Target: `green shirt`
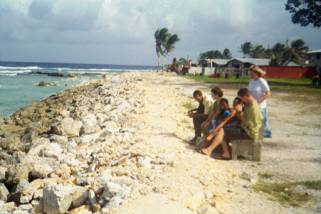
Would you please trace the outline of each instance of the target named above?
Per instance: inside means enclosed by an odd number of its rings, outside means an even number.
[[[252,104],[248,105],[245,105],[243,116],[244,117],[244,121],[242,121],[241,126],[249,136],[252,139],[256,141],[260,139],[261,135],[260,131],[261,131],[262,122],[262,118],[260,108],[257,102],[254,100]]]
[[[220,106],[220,100],[216,100],[213,105],[212,110],[211,112],[215,112],[219,110]]]

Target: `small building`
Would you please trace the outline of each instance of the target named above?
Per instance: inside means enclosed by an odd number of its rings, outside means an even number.
[[[319,74],[321,74],[321,49],[317,50],[311,51],[308,52],[310,63],[311,66],[315,67],[316,72]]]
[[[233,76],[238,77],[245,76],[249,75],[249,66],[254,65],[260,66],[260,67],[267,72],[266,77],[271,78],[311,78],[315,74],[315,70],[321,73],[321,59],[320,61],[321,50],[309,52],[310,58],[312,64],[309,66],[303,66],[291,61],[285,65],[281,66],[270,66],[270,59],[260,58],[244,58],[222,59],[206,59],[200,61],[200,66],[192,70],[191,73],[209,75],[219,77],[231,77]]]
[[[214,68],[226,65],[231,59],[203,59],[202,61],[201,59],[199,64],[204,67],[214,67]]]
[[[270,59],[252,58],[234,58],[229,60],[228,60],[226,64],[222,66],[218,67],[218,70],[217,68],[216,73],[222,76],[228,77],[229,76],[235,76],[237,77],[244,76],[248,75],[248,71],[250,66],[252,65],[265,66],[269,65],[270,61]]]
[[[268,66],[270,63],[270,59],[258,58],[234,58],[227,63],[227,67],[232,68],[237,68],[239,69],[248,68],[252,65],[263,66]]]

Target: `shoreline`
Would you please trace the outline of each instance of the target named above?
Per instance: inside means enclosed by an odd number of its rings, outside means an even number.
[[[88,69],[85,73],[81,73],[75,74],[72,72],[63,72],[59,73],[59,71],[52,73],[55,75],[47,75],[47,73],[41,74],[20,74],[13,76],[2,76],[4,77],[0,83],[1,90],[3,90],[3,94],[0,98],[2,100],[2,104],[0,106],[0,117],[4,118],[9,116],[20,109],[35,102],[42,100],[49,96],[53,94],[60,93],[65,90],[74,87],[78,86],[92,80],[99,79],[104,75],[115,74],[119,74],[127,71],[122,71],[95,72],[90,72]],[[140,71],[143,72],[151,72],[149,71]],[[8,94],[8,97],[3,95]],[[129,72],[135,72],[134,70]],[[0,75],[1,77],[1,70]]]
[[[242,210],[247,213],[293,213],[315,213],[319,211],[318,203],[320,191],[307,189],[303,186],[295,186],[295,191],[306,193],[315,200],[299,206],[293,206],[271,199],[271,195],[254,190],[255,185],[265,182],[272,184],[276,182],[303,182],[309,180],[321,180],[321,174],[317,172],[321,164],[318,160],[321,149],[319,141],[321,134],[317,126],[320,116],[307,113],[302,119],[299,112],[305,102],[288,100],[287,95],[275,95],[270,99],[271,113],[271,125],[274,131],[274,138],[263,143],[262,162],[258,163],[249,161],[218,161],[197,153],[194,148],[186,143],[193,133],[191,120],[186,117],[187,110],[184,104],[192,102],[191,95],[194,90],[200,88],[207,92],[211,85],[198,82],[168,73],[127,72],[120,74],[111,74],[102,79],[63,92],[45,99],[15,113],[6,124],[0,124],[0,187],[3,193],[6,188],[8,203],[0,202],[0,209],[6,210],[10,213],[16,210],[28,212],[39,211],[63,212],[68,210],[74,213],[82,211],[101,213],[130,214],[133,210],[138,214],[143,214],[145,210],[172,213],[238,213]],[[231,99],[235,96],[236,90],[224,88],[225,97]],[[309,123],[308,127],[299,126],[301,121]],[[302,144],[302,139],[309,143]],[[311,109],[317,107],[311,104]]]

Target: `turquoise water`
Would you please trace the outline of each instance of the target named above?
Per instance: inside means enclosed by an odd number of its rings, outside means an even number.
[[[10,76],[0,75],[0,117],[8,116],[16,111],[20,108],[24,106],[32,104],[32,102],[40,100],[58,92],[59,92],[76,85],[84,81],[88,81],[90,78],[94,78],[93,76],[89,77],[83,76],[76,78],[50,77],[51,76],[33,74],[31,75],[22,75]],[[57,86],[44,87],[40,87],[35,85],[41,81],[50,82],[54,82]]]
[[[131,65],[119,65],[97,64],[86,64],[64,63],[54,63],[32,62],[0,62],[0,118],[11,114],[15,112],[21,107],[32,104],[32,102],[37,101],[76,85],[94,78],[100,77],[101,74],[112,72],[135,71],[135,70],[144,71],[149,71],[157,68],[153,66]],[[49,82],[53,82],[58,86],[42,87],[36,85],[41,81]],[[66,76],[71,73],[77,76],[77,78],[55,77],[49,75],[57,74]]]

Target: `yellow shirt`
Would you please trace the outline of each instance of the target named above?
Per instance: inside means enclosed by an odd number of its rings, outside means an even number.
[[[249,136],[252,139],[256,141],[260,139],[261,133],[260,134],[262,123],[262,118],[260,108],[257,102],[254,100],[252,104],[248,105],[245,105],[243,116],[244,118],[244,123],[242,120],[241,126]]]

